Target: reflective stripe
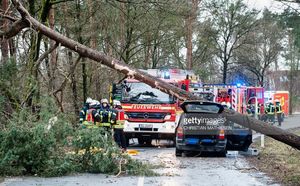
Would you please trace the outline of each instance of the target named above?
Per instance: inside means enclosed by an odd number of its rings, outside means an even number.
[[[93,122],[89,121],[84,121],[82,124],[86,126],[89,126],[94,125]]]
[[[102,126],[109,127],[111,126],[111,123],[101,123],[100,125]]]
[[[108,111],[108,121],[112,120],[111,119],[111,111]]]
[[[115,128],[124,128],[125,120],[117,120],[115,125],[112,125],[114,129]]]

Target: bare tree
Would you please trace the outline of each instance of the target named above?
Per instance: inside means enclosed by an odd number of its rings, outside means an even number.
[[[253,10],[249,10],[242,0],[223,0],[219,1],[215,0],[209,3],[209,11],[212,18],[212,22],[215,30],[215,33],[209,35],[214,38],[214,41],[217,47],[217,57],[218,61],[222,63],[222,81],[225,85],[227,82],[227,73],[234,62],[232,59],[234,51],[243,45],[244,45],[244,36],[254,29],[256,24],[256,19],[257,12]]]
[[[236,52],[236,59],[238,63],[254,74],[257,78],[258,85],[264,87],[265,76],[267,71],[272,64],[276,64],[279,55],[282,50],[282,40],[284,36],[283,30],[280,29],[276,20],[273,19],[271,13],[267,10],[265,10],[262,18],[258,21],[258,25],[256,30],[249,32],[246,38],[244,44]]]

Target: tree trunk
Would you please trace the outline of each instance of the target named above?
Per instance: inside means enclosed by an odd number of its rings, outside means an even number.
[[[8,39],[2,38],[1,40],[0,38],[1,45],[0,43],[1,47],[2,61],[2,63],[6,63],[8,59],[9,55],[9,43]],[[3,19],[0,23],[0,27],[4,29],[2,30],[6,30],[8,26],[8,21],[5,19]],[[1,8],[5,13],[8,8],[8,0],[2,0],[2,6]]]
[[[229,62],[225,61],[223,63],[223,70],[222,83],[225,84],[226,84],[227,78],[228,63]]]
[[[49,81],[50,89],[51,87],[51,92],[55,90],[55,73],[57,65],[57,61],[56,59],[57,53],[55,48],[51,53],[50,56],[50,68],[51,76]],[[53,7],[52,7],[49,12],[49,25],[52,30],[54,30],[55,18],[55,12]],[[50,41],[50,48],[51,48],[55,45],[55,41],[51,40]]]
[[[192,0],[192,6],[191,10],[188,15],[186,22],[186,45],[187,51],[186,55],[187,61],[186,60],[187,68],[187,69],[191,70],[193,67],[193,58],[192,54],[193,48],[192,44],[193,36],[193,25],[195,24],[197,16],[197,11],[199,3],[199,0]]]
[[[125,37],[126,33],[125,33],[126,17],[126,13],[125,15],[126,10],[125,3],[121,2],[120,3],[120,51],[124,51],[125,45]],[[120,58],[120,60],[122,56],[122,52]]]
[[[32,27],[40,32],[46,36],[60,43],[64,46],[74,51],[75,51],[83,57],[87,57],[91,59],[118,71],[124,74],[129,77],[134,78],[151,86],[157,88],[162,91],[166,93],[174,96],[181,100],[193,99],[196,100],[203,101],[203,99],[172,85],[165,82],[139,70],[127,65],[123,62],[106,55],[102,53],[87,47],[56,32],[43,25],[32,17],[31,17],[27,11],[19,2],[20,1],[13,0],[15,6],[22,15],[24,19],[31,23]],[[243,115],[232,110],[225,109],[223,113],[227,118],[229,120],[244,126],[271,137],[295,148],[300,150],[300,137],[294,134],[276,127],[268,125],[268,124],[246,115]]]

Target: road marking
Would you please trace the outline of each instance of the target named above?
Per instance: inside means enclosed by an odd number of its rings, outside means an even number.
[[[137,186],[143,186],[144,184],[144,176],[138,178],[138,182]]]

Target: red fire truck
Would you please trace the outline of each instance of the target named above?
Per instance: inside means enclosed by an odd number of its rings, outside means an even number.
[[[225,84],[204,84],[203,87],[203,91],[206,92],[211,92],[214,96],[214,98],[210,101],[221,103],[234,110],[241,113],[246,113],[247,105],[256,105],[257,108],[259,104],[264,104],[264,88],[262,87],[250,87],[244,86],[237,84],[223,85]]]
[[[178,118],[177,112],[179,108],[177,99],[157,89],[153,88],[146,84],[133,79],[125,79],[123,82],[113,85],[112,92],[112,99],[120,100],[124,111],[125,111],[125,122],[124,131],[128,140],[131,138],[137,138],[139,144],[151,144],[152,139],[166,139],[175,140],[176,119]],[[150,69],[144,72],[146,72],[165,81],[177,86],[179,81],[185,79],[187,75],[193,74],[192,72],[178,69],[169,69],[165,70],[155,69]]]

